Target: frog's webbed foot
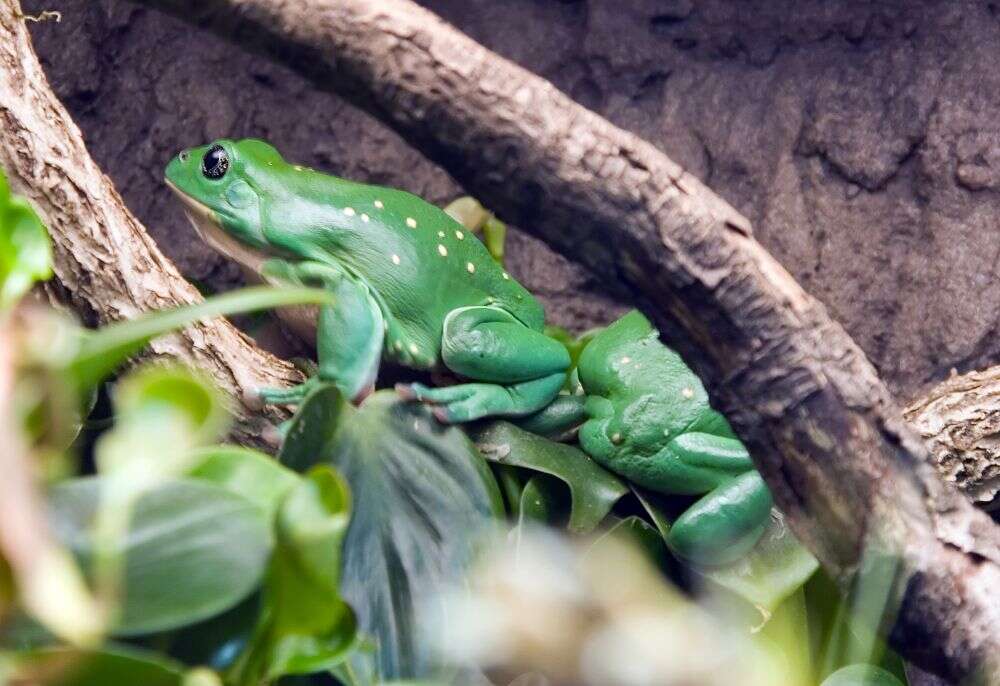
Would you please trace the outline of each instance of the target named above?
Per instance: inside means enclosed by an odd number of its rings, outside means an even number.
[[[526,326],[505,310],[495,307],[473,306],[453,310],[445,319],[442,341],[442,360],[449,369],[475,382],[434,389],[418,384],[396,387],[401,396],[435,405],[435,414],[442,422],[453,423],[465,422],[489,416],[523,416],[540,410],[555,398],[563,386],[570,361],[568,353],[562,344]]]
[[[315,376],[310,378],[305,382],[291,387],[277,388],[264,388],[256,390],[256,397],[262,404],[289,405],[299,405],[311,391],[315,389],[319,382],[319,378]]]
[[[441,388],[431,388],[418,383],[397,385],[396,390],[403,399],[420,401],[433,405],[433,412],[436,418],[443,423],[463,423],[489,416],[521,416],[535,412],[549,403],[561,389],[566,375],[560,372],[541,378],[508,386],[486,383],[469,383]]]

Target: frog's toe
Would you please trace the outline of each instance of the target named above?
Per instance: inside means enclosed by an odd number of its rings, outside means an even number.
[[[437,421],[443,424],[451,424],[456,422],[452,417],[452,415],[448,408],[444,406],[435,406],[432,411],[433,414]]]
[[[421,400],[421,392],[426,389],[420,384],[415,383],[411,384],[403,383],[397,383],[394,388],[398,396],[404,401],[409,402]]]

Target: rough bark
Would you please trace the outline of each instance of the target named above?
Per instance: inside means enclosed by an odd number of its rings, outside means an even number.
[[[904,411],[904,416],[923,438],[942,478],[947,482],[953,483],[974,500],[992,510],[1000,487],[1000,366],[951,378],[932,389],[929,393],[910,404]]]
[[[900,557],[903,576],[892,639],[905,656],[953,679],[970,678],[983,669],[989,679],[1000,680],[1000,608],[994,598],[1000,579],[1000,537],[992,521],[936,478],[923,445],[908,426],[862,352],[827,314],[752,237],[749,222],[659,151],[572,102],[543,80],[494,55],[423,10],[403,0],[213,1],[149,0],[144,4],[160,7],[286,62],[324,88],[337,88],[402,133],[411,142],[444,165],[464,186],[505,216],[535,227],[548,243],[637,294],[669,340],[694,364],[737,427],[795,530],[833,575],[847,585],[855,574],[862,550],[874,544]]]
[[[201,296],[163,256],[140,223],[125,206],[115,188],[90,157],[78,129],[51,89],[34,53],[22,13],[16,0],[0,0],[0,168],[4,168],[13,190],[29,200],[45,222],[53,239],[56,280],[49,291],[93,324],[131,318],[142,312],[196,302]],[[149,356],[179,360],[207,371],[230,396],[236,421],[231,437],[246,445],[262,445],[262,427],[287,417],[277,410],[255,411],[243,401],[246,391],[262,386],[284,386],[302,379],[294,367],[258,349],[248,338],[225,320],[215,319],[157,339],[149,345]]]

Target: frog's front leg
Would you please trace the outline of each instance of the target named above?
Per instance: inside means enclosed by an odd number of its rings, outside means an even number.
[[[385,330],[381,311],[365,285],[351,278],[339,269],[317,262],[307,262],[292,264],[282,261],[273,261],[267,265],[266,274],[282,280],[305,284],[317,284],[333,293],[334,303],[320,308],[317,324],[317,342],[318,374],[304,383],[288,389],[268,389],[258,392],[262,402],[278,404],[299,404],[319,382],[333,382],[348,399],[357,404],[373,390],[380,363]]]
[[[401,396],[435,404],[435,415],[445,423],[466,422],[488,416],[523,416],[543,408],[556,397],[563,385],[570,362],[569,354],[562,344],[526,326],[504,309],[485,306],[473,306],[453,310],[445,319],[442,341],[442,360],[449,369],[462,376],[479,382],[434,389],[418,384],[398,386]]]

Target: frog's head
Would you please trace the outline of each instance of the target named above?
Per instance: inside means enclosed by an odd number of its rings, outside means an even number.
[[[275,148],[262,141],[250,139],[238,141],[223,139],[206,145],[182,151],[168,165],[165,172],[166,181],[184,202],[187,215],[202,238],[216,249],[255,269],[271,250],[263,229],[264,203],[273,193],[273,168],[286,165]]]

